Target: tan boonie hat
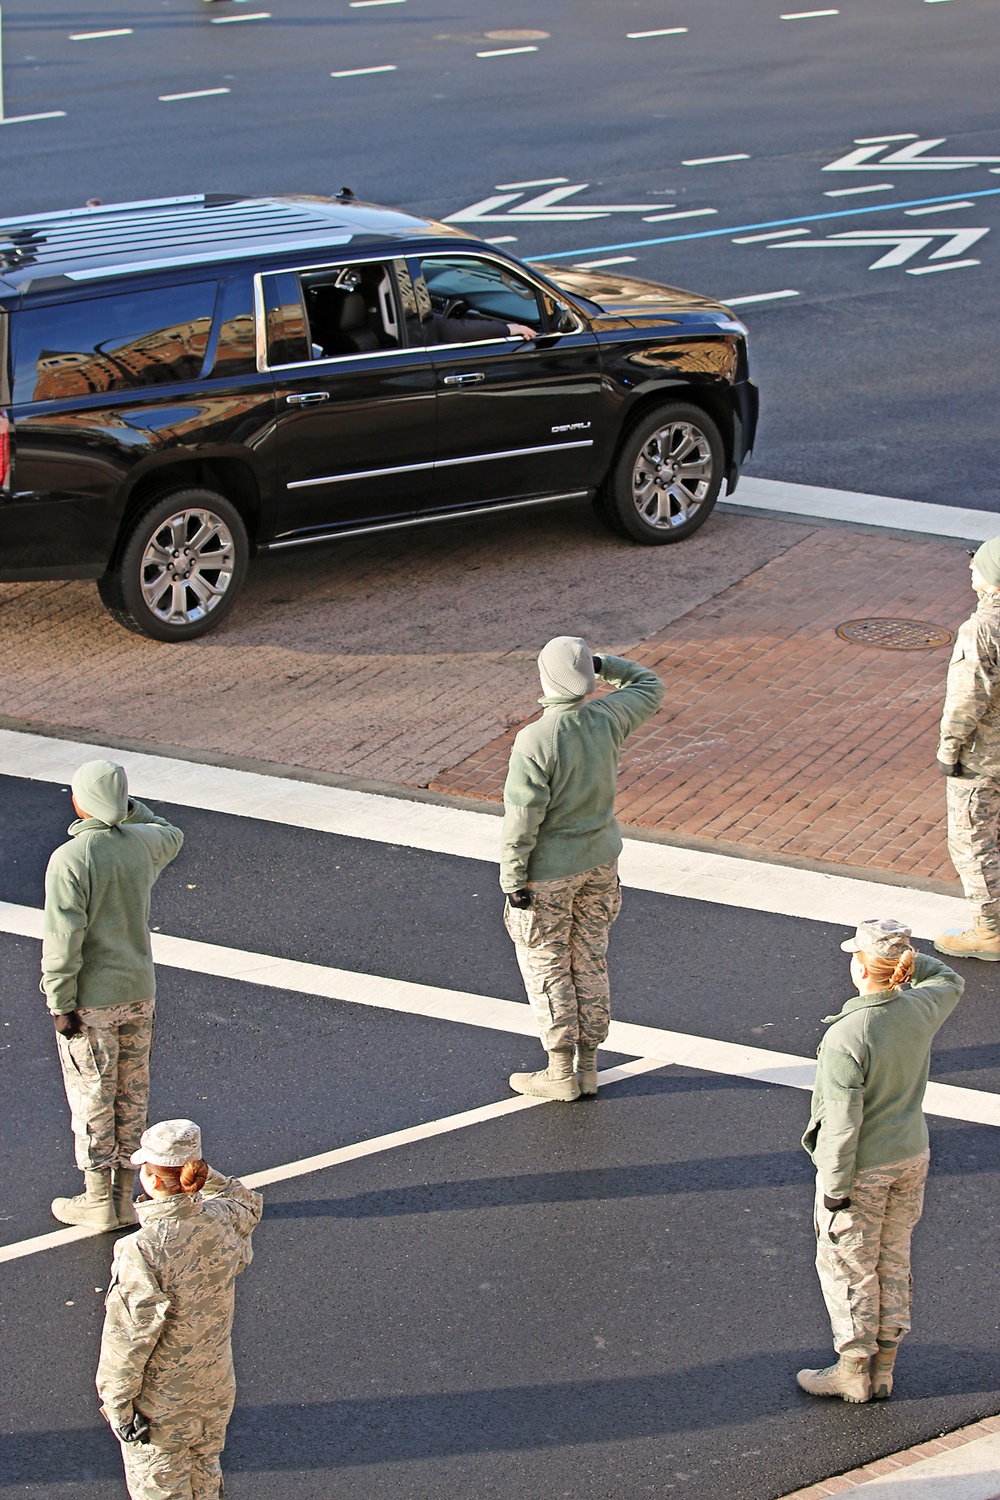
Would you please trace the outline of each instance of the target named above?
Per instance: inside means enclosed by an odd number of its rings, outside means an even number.
[[[912,929],[893,919],[869,919],[858,924],[854,937],[840,944],[844,952],[861,952],[883,958],[898,958],[911,947]]]
[[[156,1166],[180,1168],[189,1160],[200,1160],[202,1155],[201,1132],[196,1123],[188,1119],[174,1119],[160,1122],[147,1129],[141,1136],[139,1149],[131,1155],[130,1162],[136,1166],[146,1163]]]

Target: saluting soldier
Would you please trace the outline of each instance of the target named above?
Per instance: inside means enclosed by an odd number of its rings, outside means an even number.
[[[53,852],[46,871],[41,986],[53,1017],[64,1084],[71,1114],[77,1165],[84,1173],[85,1193],[52,1201],[52,1213],[62,1222],[108,1231],[136,1223],[132,1202],[134,1171],[129,1159],[146,1124],[155,992],[155,979],[148,926],[152,885],[183,845],[182,832],[129,795],[126,773],[120,765],[99,759],[82,765],[72,779],[72,801],[78,820],[69,826],[70,839]]]
[[[164,1120],[144,1132],[140,1149],[132,1157],[147,1197],[137,1203],[140,1231],[119,1240],[115,1247],[96,1382],[103,1414],[120,1440],[128,1491],[133,1500],[217,1500],[224,1494],[220,1458],[235,1398],[231,1335],[236,1277],[252,1259],[251,1234],[262,1216],[262,1195],[211,1169],[202,1158],[201,1132],[192,1120]]]

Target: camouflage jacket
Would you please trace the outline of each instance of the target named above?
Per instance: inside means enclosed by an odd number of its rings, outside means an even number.
[[[235,1278],[252,1258],[251,1235],[262,1214],[263,1198],[237,1180],[211,1171],[202,1193],[138,1202],[141,1229],[115,1245],[96,1382],[104,1415],[116,1429],[130,1421],[134,1405],[157,1425],[167,1425],[197,1411],[232,1407],[235,1391],[231,1344]]]
[[[945,702],[941,723],[937,759],[948,764],[960,763],[967,775],[1000,778],[1000,594],[981,595],[976,611],[960,628],[948,671]]]

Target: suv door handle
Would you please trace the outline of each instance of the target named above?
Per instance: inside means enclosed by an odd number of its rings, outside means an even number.
[[[329,391],[318,391],[298,394],[288,394],[285,399],[287,404],[304,406],[318,404],[329,400]]]
[[[456,375],[452,375],[444,377],[443,384],[449,386],[462,386],[469,385],[483,381],[485,378],[485,372],[477,372]]]

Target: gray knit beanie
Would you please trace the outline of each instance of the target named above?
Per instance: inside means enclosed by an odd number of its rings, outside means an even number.
[[[1000,536],[984,542],[973,554],[973,563],[986,582],[993,587],[1000,588]]]
[[[550,640],[543,648],[538,658],[538,667],[544,694],[550,697],[584,697],[594,691],[596,683],[592,654],[586,642],[580,637],[561,636]]]

